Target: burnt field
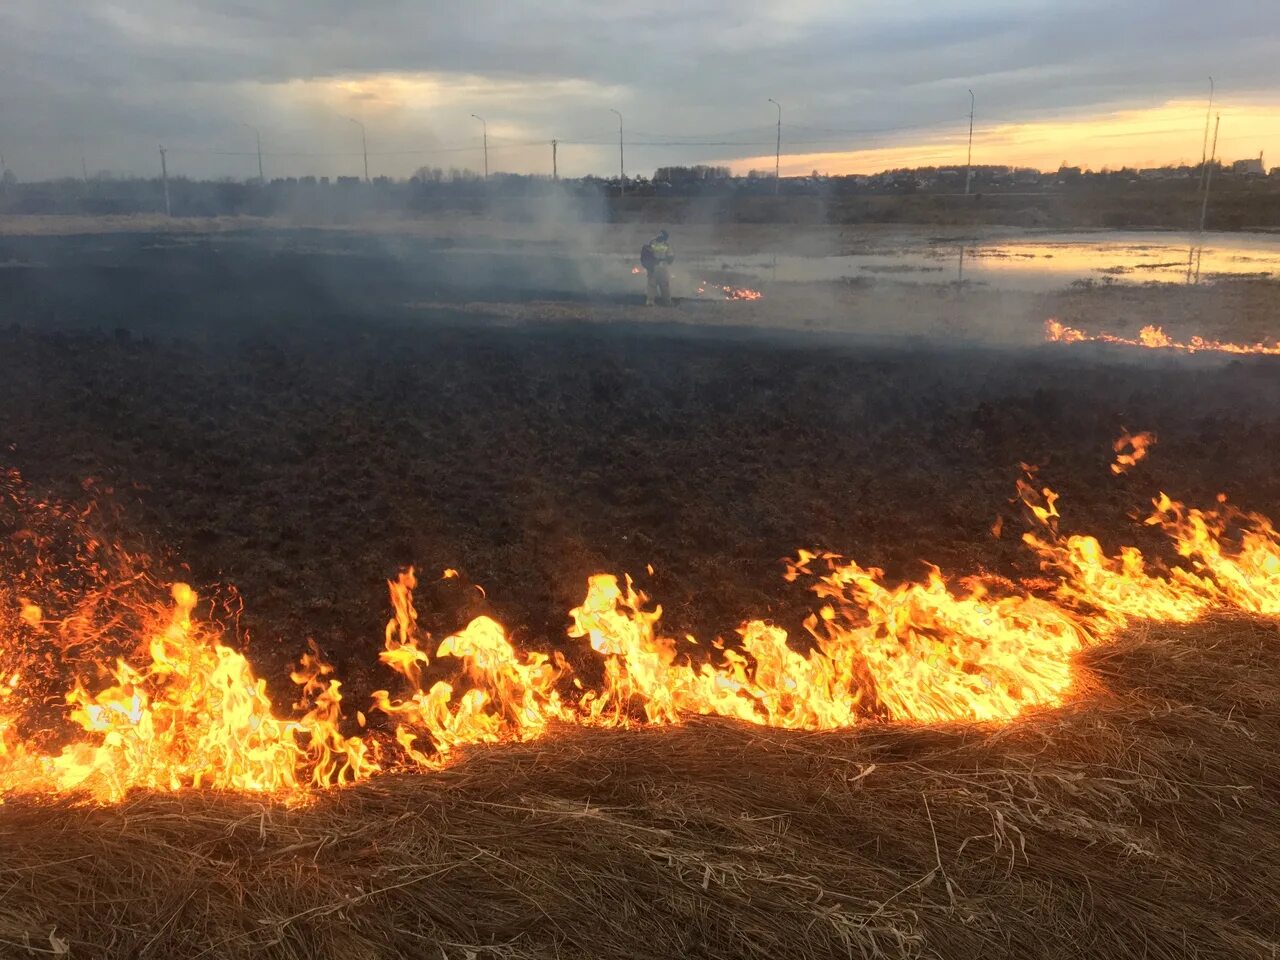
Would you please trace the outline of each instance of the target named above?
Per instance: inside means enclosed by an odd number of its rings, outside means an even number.
[[[0,955],[165,958],[555,958],[1100,957],[1275,957],[1277,933],[1280,539],[1268,521],[1215,507],[1219,492],[1244,509],[1280,516],[1280,358],[1043,342],[1045,317],[1127,335],[1162,321],[1179,337],[1274,338],[1273,286],[1137,287],[1033,297],[878,286],[796,302],[775,288],[753,303],[692,303],[646,312],[632,287],[602,283],[561,250],[451,251],[437,240],[409,252],[371,237],[263,234],[225,239],[140,235],[0,239],[0,560]],[[801,547],[829,550],[885,570],[885,580],[846,564],[823,623],[806,635],[814,577],[788,583],[784,561]],[[1046,496],[1014,490],[1024,463],[1061,495],[1061,531],[1039,525],[1041,559],[1018,538]],[[399,632],[387,631],[389,579],[410,563],[420,571],[415,628],[398,581]],[[1113,473],[1116,437],[1143,430],[1158,440],[1130,470]],[[644,604],[589,575],[627,572],[665,610],[657,630]],[[1210,512],[1160,506],[1158,524],[1142,524],[1158,490]],[[1099,536],[1101,560],[1076,564],[1075,531]],[[825,297],[829,325],[797,323]]]
[[[364,239],[311,250],[305,233],[221,244],[146,237],[4,238],[0,259],[27,265],[0,270],[0,435],[6,460],[36,488],[71,500],[95,496],[113,503],[120,537],[158,553],[160,567],[204,587],[230,584],[243,596],[246,641],[263,674],[287,687],[287,664],[313,636],[357,694],[376,686],[388,577],[408,563],[423,572],[418,607],[430,630],[454,630],[476,612],[490,612],[513,629],[517,642],[556,643],[592,572],[630,573],[662,608],[671,633],[730,638],[744,618],[772,619],[796,636],[815,601],[801,586],[784,582],[782,560],[802,547],[828,549],[884,569],[891,580],[920,578],[928,560],[956,577],[986,570],[1016,578],[1038,576],[1037,560],[1020,544],[1022,509],[1011,501],[1020,462],[1038,465],[1042,481],[1062,493],[1063,529],[1094,532],[1107,548],[1134,542],[1158,554],[1164,543],[1139,525],[1157,491],[1207,506],[1220,491],[1248,510],[1280,514],[1280,378],[1273,358],[1182,358],[1071,345],[1004,346],[975,339],[889,338],[897,316],[859,336],[761,330],[772,309],[785,326],[785,302],[753,304],[753,327],[735,326],[730,303],[717,306],[714,328],[690,304],[639,322],[592,323],[593,315],[637,296],[591,289],[570,260],[514,249],[458,260],[437,244],[411,263]],[[1111,443],[1124,429],[1155,431],[1159,443],[1136,471],[1113,477]],[[482,305],[534,298],[564,304],[555,321],[517,322]],[[431,583],[447,567],[460,578]]]

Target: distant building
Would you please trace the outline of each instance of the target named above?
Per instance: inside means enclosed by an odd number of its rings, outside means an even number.
[[[1249,176],[1266,176],[1263,155],[1260,153],[1259,157],[1255,158],[1245,159],[1235,161],[1230,168],[1233,174]]]

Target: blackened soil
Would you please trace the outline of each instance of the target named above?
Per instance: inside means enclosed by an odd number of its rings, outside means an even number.
[[[263,312],[257,329],[248,321],[269,302],[291,302],[270,275],[224,277],[208,294],[227,307],[240,283],[245,310],[233,332],[192,308],[198,289],[176,298],[171,328],[128,324],[129,297],[27,291],[0,337],[0,437],[6,457],[39,490],[74,498],[89,475],[114,488],[134,535],[168,546],[198,586],[230,582],[243,594],[251,652],[275,681],[309,636],[318,640],[357,692],[387,682],[376,662],[387,612],[385,578],[412,562],[429,582],[450,566],[463,576],[423,587],[420,610],[433,631],[457,628],[474,612],[493,612],[529,644],[557,643],[591,572],[629,572],[661,605],[670,632],[729,637],[745,617],[771,618],[797,633],[814,603],[801,584],[784,584],[782,559],[801,547],[830,548],[900,578],[919,577],[927,560],[956,576],[987,569],[1014,576],[1039,572],[1017,538],[1024,521],[1010,501],[1020,461],[1040,465],[1042,479],[1063,493],[1064,528],[1098,533],[1106,545],[1160,543],[1136,522],[1158,490],[1205,505],[1221,490],[1242,506],[1280,516],[1280,364],[1273,359],[1173,361],[1060,345],[1018,351],[875,346],[840,340],[578,324],[511,326],[373,316],[374,308]],[[1160,438],[1148,461],[1122,478],[1110,474],[1111,441],[1124,430],[1154,430]]]

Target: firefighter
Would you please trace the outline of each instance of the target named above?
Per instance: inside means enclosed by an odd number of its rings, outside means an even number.
[[[670,286],[671,282],[671,265],[674,259],[667,231],[661,230],[655,238],[644,245],[641,252],[641,264],[647,274],[647,287],[646,306],[653,306],[656,298],[665,306],[671,306]]]

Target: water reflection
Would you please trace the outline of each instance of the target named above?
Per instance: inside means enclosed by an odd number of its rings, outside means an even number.
[[[718,258],[716,264],[759,279],[802,283],[853,278],[883,282],[986,285],[1009,289],[1048,290],[1076,283],[1201,283],[1225,276],[1280,277],[1280,234],[1236,233],[1175,234],[1158,231],[1103,231],[978,242],[939,237],[928,241],[905,241],[855,254],[831,257],[785,256]]]
[[[1189,249],[1186,281],[1188,285],[1199,284],[1200,280],[1201,266],[1201,262],[1203,251],[1203,243],[1196,244],[1194,242]],[[1193,262],[1194,264],[1194,276],[1193,273]]]

